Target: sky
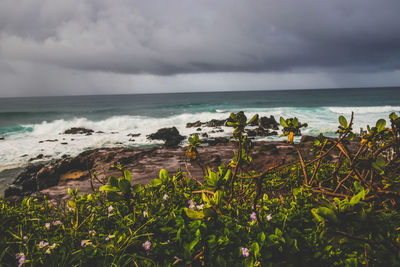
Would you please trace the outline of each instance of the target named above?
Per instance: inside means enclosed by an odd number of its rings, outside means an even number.
[[[0,0],[0,97],[25,96],[183,92],[298,89],[394,86],[400,86],[400,0],[258,0],[99,0]]]

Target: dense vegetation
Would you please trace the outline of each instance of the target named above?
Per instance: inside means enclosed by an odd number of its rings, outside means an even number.
[[[13,204],[0,199],[0,263],[4,266],[148,266],[190,265],[195,266],[315,266],[391,266],[400,265],[400,229],[399,202],[400,164],[399,152],[400,118],[392,112],[388,128],[384,119],[380,120],[359,139],[357,149],[348,149],[349,140],[356,138],[352,132],[352,116],[349,123],[343,115],[339,119],[338,138],[333,139],[320,136],[314,142],[315,159],[305,160],[298,146],[293,143],[293,135],[307,125],[301,123],[295,118],[281,119],[284,133],[297,152],[298,160],[294,162],[283,162],[260,173],[252,170],[252,146],[244,131],[257,117],[248,121],[245,115],[240,112],[232,115],[228,126],[234,127],[232,141],[236,143],[237,151],[231,162],[221,165],[218,170],[204,169],[204,179],[196,179],[187,172],[180,170],[172,177],[164,170],[149,185],[131,184],[131,173],[120,166],[121,178],[110,177],[107,184],[91,194],[78,194],[78,189],[69,189],[70,200],[62,205],[52,206],[49,202],[26,197],[21,203]],[[188,159],[202,166],[199,139],[196,135],[190,138],[186,155]]]

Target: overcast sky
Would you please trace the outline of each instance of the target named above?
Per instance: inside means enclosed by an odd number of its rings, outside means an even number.
[[[389,86],[400,86],[400,0],[238,0],[145,0],[141,1],[125,0],[0,0],[0,96],[64,95],[198,91],[249,90]]]

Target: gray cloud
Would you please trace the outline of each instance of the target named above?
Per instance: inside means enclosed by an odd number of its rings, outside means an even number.
[[[17,77],[30,84],[34,75],[39,80],[43,80],[43,87],[49,86],[51,78],[60,81],[70,76],[75,78],[66,82],[72,86],[74,79],[81,87],[99,71],[105,78],[109,72],[123,79],[119,74],[138,76],[143,75],[167,76],[185,74],[224,73],[256,73],[272,75],[296,73],[304,73],[305,77],[310,73],[314,73],[317,81],[324,75],[332,75],[332,81],[341,73],[392,73],[400,69],[400,20],[400,0],[340,0],[332,1],[310,0],[276,0],[254,1],[211,0],[197,1],[193,0],[145,1],[119,0],[41,0],[35,1],[21,0],[17,3],[12,0],[2,0],[0,4],[0,78],[15,86]],[[44,69],[51,70],[55,76],[46,75]],[[358,82],[364,77],[356,74]]]

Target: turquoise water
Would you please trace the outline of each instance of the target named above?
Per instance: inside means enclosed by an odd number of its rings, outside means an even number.
[[[0,170],[12,165],[26,163],[29,158],[42,154],[56,159],[64,154],[74,155],[87,149],[120,145],[129,146],[140,146],[156,144],[158,142],[147,140],[146,136],[163,127],[176,126],[181,133],[187,136],[197,129],[185,128],[186,122],[203,121],[228,118],[230,112],[244,111],[250,116],[257,113],[263,116],[274,115],[278,120],[280,116],[287,117],[297,116],[302,122],[308,122],[309,126],[303,133],[315,135],[321,132],[333,136],[338,124],[337,119],[340,114],[350,117],[351,112],[355,111],[355,127],[365,127],[380,118],[386,118],[391,111],[400,112],[400,88],[370,88],[366,89],[340,89],[272,91],[235,92],[195,93],[128,95],[53,97],[21,98],[0,98],[0,137],[4,137],[0,144]],[[89,136],[73,135],[61,135],[62,132],[71,127],[84,127],[103,132]],[[211,129],[205,129],[211,136],[230,135],[230,128],[225,128],[223,133],[210,133]],[[141,137],[130,138],[128,133],[141,133]],[[58,141],[54,142],[41,142],[49,139]],[[273,140],[278,137],[268,137],[267,140]]]

